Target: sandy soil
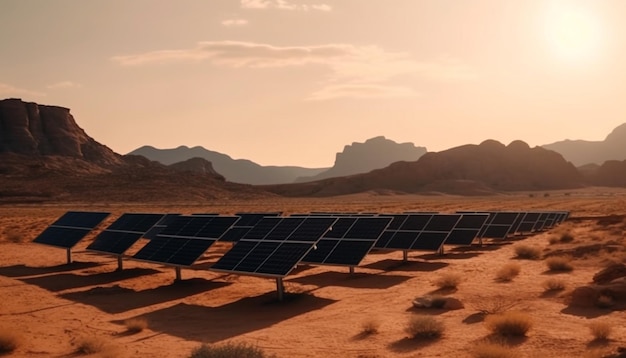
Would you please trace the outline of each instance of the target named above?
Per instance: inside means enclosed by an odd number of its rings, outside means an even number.
[[[601,216],[626,214],[626,192],[612,189],[594,188],[579,192],[524,193],[499,197],[391,196],[360,195],[328,199],[280,199],[270,202],[238,202],[146,205],[128,204],[88,205],[0,206],[0,332],[13,331],[21,337],[21,344],[11,357],[75,357],[78,346],[85,337],[97,338],[107,346],[98,356],[121,357],[188,357],[191,351],[202,343],[243,342],[255,345],[279,357],[470,357],[476,344],[492,336],[478,311],[507,306],[527,312],[534,318],[534,325],[525,338],[505,341],[520,357],[581,357],[593,350],[612,351],[626,344],[626,312],[600,308],[572,309],[564,303],[568,292],[546,293],[542,284],[547,278],[558,277],[571,289],[589,283],[594,274],[609,262],[626,261],[623,220],[619,218],[609,223],[597,219]],[[287,214],[314,211],[376,211],[381,212],[474,210],[516,210],[520,209],[569,210],[575,218],[550,231],[528,237],[458,249],[447,247],[445,256],[423,252],[410,252],[408,263],[402,263],[402,252],[372,252],[353,275],[344,267],[302,266],[284,280],[288,296],[285,302],[277,302],[275,281],[263,278],[220,274],[206,270],[229,247],[224,243],[211,248],[194,268],[182,271],[183,281],[176,282],[173,268],[124,259],[124,271],[116,271],[116,258],[85,251],[93,234],[73,249],[74,264],[65,265],[65,251],[29,242],[66,210],[105,210],[113,213],[103,228],[124,212],[215,212],[230,214],[239,211],[282,211]],[[574,269],[571,273],[549,274],[544,260],[515,260],[514,247],[521,244],[539,247],[546,253],[599,242],[618,243],[618,250],[594,251],[573,261]],[[445,324],[444,337],[433,341],[409,340],[405,327],[410,317],[417,314],[432,315]],[[416,310],[410,303],[415,298],[432,292],[457,297],[466,307],[459,310]],[[433,281],[445,273],[459,273],[464,279],[455,291],[440,292]],[[594,321],[606,322],[613,326],[612,340],[595,342],[587,325]],[[495,281],[495,271],[511,261],[522,265],[521,273],[510,282]],[[148,328],[133,334],[126,331],[124,320],[137,317],[147,319]],[[372,320],[378,324],[378,334],[363,334],[364,323]],[[549,243],[567,231],[576,239],[571,243]],[[141,241],[131,249],[130,254],[142,246]]]

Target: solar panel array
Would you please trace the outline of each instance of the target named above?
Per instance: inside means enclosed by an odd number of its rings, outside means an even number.
[[[164,216],[164,214],[153,214],[125,213],[116,220],[97,236],[94,240],[87,248],[88,250],[117,255],[121,255],[125,252],[143,236],[147,232],[157,224]]]
[[[264,217],[240,240],[210,268],[215,271],[272,277],[283,277],[289,274],[293,269],[338,219],[331,217]]]
[[[237,242],[247,234],[259,221],[265,217],[276,217],[281,215],[283,213],[277,212],[269,212],[265,213],[237,213],[234,215],[239,217],[239,219],[220,239],[220,241],[229,242]]]
[[[68,211],[36,237],[33,242],[57,247],[69,249],[73,247],[106,218],[111,214],[104,212],[94,212]]]
[[[332,227],[316,244],[314,250],[309,251],[302,261],[306,263],[333,265],[357,266],[369,252],[392,219],[391,217],[366,217],[351,216],[347,217],[339,217]]]
[[[436,251],[440,250],[450,233],[462,216],[461,214],[402,214],[398,215],[392,215],[393,220],[387,229],[376,243],[375,247],[382,249],[403,250],[415,250]]]
[[[189,216],[181,216],[172,217],[170,224],[159,233],[135,254],[132,258],[137,260],[179,266],[190,266],[232,226],[239,218],[235,216],[203,216],[199,215]]]

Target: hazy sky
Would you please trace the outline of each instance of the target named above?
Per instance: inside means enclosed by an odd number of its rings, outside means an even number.
[[[433,152],[493,138],[506,144],[519,138],[534,146],[565,139],[602,140],[615,127],[626,121],[626,1],[620,0],[240,0],[199,0],[171,1],[145,0],[1,0],[0,5],[0,98],[16,97],[35,102],[69,107],[80,126],[98,141],[123,154],[144,145],[166,148],[197,145],[265,165],[331,166],[336,153],[348,144],[381,135],[398,142],[412,142]]]

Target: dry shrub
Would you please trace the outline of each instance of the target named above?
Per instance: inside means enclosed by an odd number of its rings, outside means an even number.
[[[273,355],[268,355],[259,347],[243,343],[234,343],[228,342],[228,343],[217,345],[211,345],[203,344],[199,347],[193,350],[189,357],[192,358],[257,358],[276,357]]]
[[[571,257],[567,256],[554,256],[546,259],[546,263],[550,271],[557,272],[569,272],[573,270],[573,267],[571,263]]]
[[[601,341],[607,340],[612,332],[612,328],[610,324],[606,322],[595,321],[588,324],[591,333],[595,340]]]
[[[84,337],[78,340],[76,352],[79,354],[92,354],[101,352],[106,350],[109,346],[107,341],[100,337],[92,336],[87,336],[89,337]]]
[[[569,243],[574,241],[574,236],[569,233],[565,233],[561,235],[559,239],[559,242],[564,243]]]
[[[486,315],[490,315],[502,313],[511,309],[519,305],[521,300],[516,299],[506,296],[496,296],[491,299],[481,299],[477,304],[472,305],[479,313]]]
[[[25,241],[25,237],[24,236],[17,228],[12,227],[8,228],[4,231],[5,240],[14,243],[20,243]]]
[[[462,280],[462,275],[455,273],[445,273],[440,276],[435,280],[434,284],[440,289],[456,289],[459,284],[460,284]]]
[[[546,291],[561,291],[565,289],[566,287],[566,283],[561,279],[555,278],[551,278],[543,282],[543,287],[544,287]]]
[[[364,335],[370,335],[375,334],[379,332],[380,325],[380,321],[376,319],[372,318],[370,318],[362,322],[361,327],[361,333]]]
[[[519,274],[521,270],[521,266],[519,264],[515,263],[507,263],[498,270],[496,274],[496,280],[506,282],[510,281]]]
[[[509,347],[499,342],[493,341],[479,342],[474,348],[472,352],[473,357],[478,358],[517,358],[519,354]]]
[[[528,331],[533,325],[533,321],[531,317],[523,312],[515,311],[510,311],[504,313],[488,316],[485,321],[489,330],[494,333],[501,336],[525,336]]]
[[[144,318],[132,318],[127,320],[126,321],[125,319],[124,324],[128,332],[133,333],[137,333],[142,331],[148,327],[148,323],[146,319]]]
[[[537,260],[541,258],[541,251],[539,248],[527,245],[519,245],[515,247],[515,249],[516,257],[520,259]]]
[[[0,353],[8,353],[13,351],[20,345],[21,341],[21,337],[13,331],[14,330],[4,329],[0,329]]]
[[[436,339],[441,337],[445,329],[443,323],[437,320],[431,316],[419,315],[415,315],[410,318],[407,325],[406,330],[410,337],[416,339]]]

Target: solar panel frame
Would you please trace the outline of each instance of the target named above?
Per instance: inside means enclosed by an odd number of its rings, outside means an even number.
[[[110,213],[102,212],[67,211],[39,234],[32,242],[34,243],[57,247],[69,250],[77,244],[110,215]]]

